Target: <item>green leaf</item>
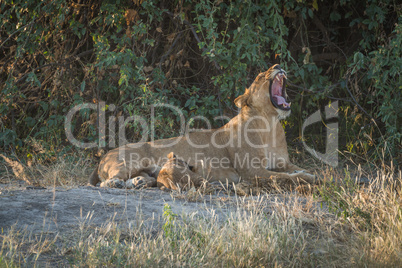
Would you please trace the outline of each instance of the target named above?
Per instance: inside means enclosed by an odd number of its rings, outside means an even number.
[[[304,79],[304,69],[300,69],[299,73],[302,79]]]
[[[191,99],[187,99],[186,104],[185,102],[185,107],[189,107],[190,103],[191,103]]]
[[[34,118],[30,117],[26,117],[24,120],[26,123],[28,127],[32,127],[36,124],[36,120]]]
[[[313,11],[314,10],[310,9],[309,8],[308,13],[311,19],[313,16]]]
[[[318,5],[317,0],[314,0],[312,4],[313,8],[318,11]]]
[[[341,19],[341,15],[336,11],[332,11],[334,12],[331,12],[330,17],[331,21],[339,21]]]
[[[44,111],[47,111],[49,107],[48,103],[44,102],[45,101],[40,101],[39,103]]]
[[[84,92],[86,83],[85,80],[83,80],[80,86],[81,92]]]

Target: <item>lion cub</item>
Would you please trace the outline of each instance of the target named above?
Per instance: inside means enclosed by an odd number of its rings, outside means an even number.
[[[197,188],[201,186],[205,181],[202,177],[195,173],[195,167],[189,165],[184,161],[176,157],[176,155],[172,152],[167,155],[168,160],[162,167],[158,175],[157,180],[157,185],[159,188],[163,186],[169,189],[177,190],[179,189],[189,189],[193,187]]]

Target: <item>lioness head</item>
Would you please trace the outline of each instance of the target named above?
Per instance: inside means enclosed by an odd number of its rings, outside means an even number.
[[[235,104],[240,108],[247,106],[263,111],[267,114],[277,115],[280,120],[290,115],[290,108],[291,104],[288,100],[288,97],[286,91],[286,78],[287,80],[286,72],[277,64],[276,64],[263,73],[260,73],[250,87],[246,89],[244,94],[235,99]]]

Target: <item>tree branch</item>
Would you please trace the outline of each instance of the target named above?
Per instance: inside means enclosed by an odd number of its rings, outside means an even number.
[[[196,32],[192,24],[186,20],[183,19],[182,22],[187,25],[190,29],[198,44],[202,43]],[[219,110],[220,112],[222,125],[224,122],[222,118],[223,114],[222,116],[221,98],[221,94],[219,88],[217,91],[218,99]],[[222,71],[220,67],[216,61],[212,59],[211,60],[214,64],[215,68],[219,71],[218,72],[222,74]],[[165,11],[166,15],[167,13],[174,21],[175,17],[174,14],[168,11]],[[200,47],[203,52],[205,52],[208,50],[204,47]]]
[[[348,84],[350,76],[348,76],[346,82],[346,88],[349,94],[354,102],[362,112],[363,112],[370,118],[372,119],[370,120],[377,121],[361,106],[360,105],[356,100],[353,95],[348,86]]]
[[[161,65],[162,63],[166,58],[172,51],[175,45],[181,36],[182,34],[182,32],[179,32],[175,38],[172,44],[167,52],[162,56],[160,61],[159,64],[159,68],[161,68]]]
[[[22,29],[23,29],[31,25],[36,21],[34,20],[28,24],[24,26],[19,27],[16,31],[9,35],[7,39],[5,41],[1,41],[0,48],[14,35]]]
[[[193,25],[189,22],[188,21],[183,19],[182,22],[187,25],[190,29],[198,44],[202,42],[201,41],[195,30]],[[216,61],[212,59],[211,60],[214,64],[215,68],[221,73],[222,73],[222,71],[220,67]],[[173,19],[175,18],[174,14],[168,11],[165,11],[166,15],[167,14]],[[208,51],[207,50],[205,47],[201,47],[201,50],[204,52]]]
[[[73,62],[77,60],[81,57],[91,53],[95,50],[94,49],[90,49],[90,50],[85,51],[77,55],[69,57],[70,58],[65,59],[65,61],[64,63],[60,63],[56,62],[57,63],[51,63],[40,66],[27,73],[19,79],[18,80],[16,83],[18,83],[22,81],[27,77],[29,73],[38,71],[38,70],[49,67],[54,66],[63,66],[69,63]]]

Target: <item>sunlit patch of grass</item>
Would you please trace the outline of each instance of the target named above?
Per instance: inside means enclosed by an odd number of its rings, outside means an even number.
[[[370,183],[364,186],[357,186],[350,182],[354,178],[348,178],[340,183],[328,183],[323,186],[320,191],[320,196],[325,200],[329,207],[331,212],[337,216],[342,224],[350,229],[352,234],[355,239],[350,239],[348,245],[350,250],[355,258],[355,264],[373,266],[396,266],[400,265],[402,258],[402,197],[401,193],[402,179],[401,172],[391,173],[380,169],[375,177],[369,177]]]
[[[0,237],[0,241],[1,245],[0,250],[0,267],[18,267],[36,263],[44,255],[49,254],[54,251],[55,243],[58,238],[57,234],[43,232],[38,234],[34,234],[25,230],[19,230],[16,224],[6,231],[2,230]]]
[[[94,161],[91,159],[82,155],[75,155],[71,157],[59,157],[52,163],[45,163],[42,161],[33,161],[29,166],[13,159],[11,161],[20,168],[24,170],[24,177],[14,171],[10,165],[5,163],[0,166],[2,176],[0,178],[0,183],[15,184],[19,182],[24,181],[29,184],[46,187],[47,186],[62,186],[69,187],[81,185],[85,185],[88,181],[88,178],[94,167]]]

